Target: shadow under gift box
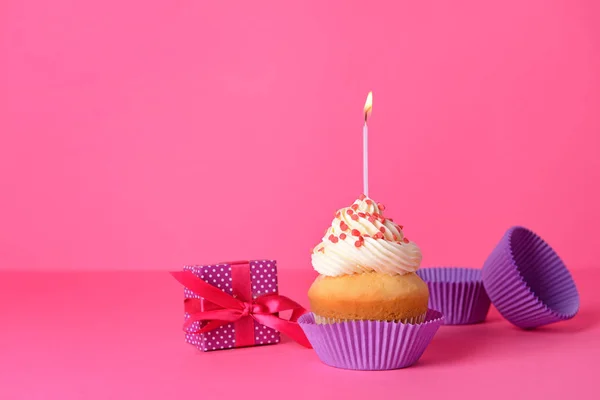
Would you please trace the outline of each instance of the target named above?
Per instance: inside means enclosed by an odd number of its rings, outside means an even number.
[[[250,261],[223,263],[211,265],[203,265],[185,266],[183,271],[189,271],[197,277],[209,284],[221,290],[228,295],[239,295],[235,290],[236,279],[246,279],[250,280],[251,298],[239,300],[251,301],[262,295],[278,294],[277,265],[275,260],[252,260]],[[185,336],[186,341],[203,351],[221,350],[249,346],[236,344],[236,322],[228,323],[205,333],[195,333],[207,324],[203,322],[193,322],[187,329]],[[280,343],[280,333],[275,329],[267,327],[249,318],[244,323],[253,323],[254,341],[254,345],[263,345]],[[184,288],[184,299],[200,299],[200,311],[210,311],[214,305],[196,294],[187,288]],[[185,312],[185,320],[190,319],[190,314]]]

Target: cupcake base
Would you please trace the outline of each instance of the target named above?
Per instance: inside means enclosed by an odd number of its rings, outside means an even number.
[[[353,321],[346,319],[338,319],[323,317],[313,313],[314,319],[316,324],[330,324]],[[395,321],[386,321],[389,322],[408,324],[418,324],[424,322],[427,314],[426,313],[420,316],[409,318],[404,319]]]
[[[483,286],[481,270],[455,267],[437,267],[433,268],[423,268],[416,272],[428,285],[430,294],[429,303],[430,308],[441,311],[444,315],[444,324],[449,325],[476,324],[485,320],[490,307],[490,300]]]
[[[441,313],[430,309],[427,313],[423,322],[417,324],[381,321],[351,321],[323,324],[316,323],[314,314],[310,313],[304,315],[298,321],[318,356],[322,362],[332,367],[356,370],[388,370],[408,367],[417,362],[443,322],[443,317]]]
[[[366,272],[359,274],[335,276],[318,276],[310,287],[308,294],[311,309],[315,314],[333,321],[367,320],[386,321],[412,321],[427,313],[429,292],[427,285],[419,276],[414,273],[392,275],[375,272]]]
[[[541,238],[533,232],[523,227],[514,227],[508,230],[485,262],[482,272],[483,284],[493,304],[506,319],[520,328],[529,329],[548,324],[573,318],[579,309],[579,296],[575,283],[565,265],[553,249]]]

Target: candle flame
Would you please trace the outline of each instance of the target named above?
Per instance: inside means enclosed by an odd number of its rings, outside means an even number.
[[[367,96],[366,103],[365,101],[364,109],[365,123],[366,123],[369,116],[371,115],[372,109],[373,96],[372,91],[370,91]]]

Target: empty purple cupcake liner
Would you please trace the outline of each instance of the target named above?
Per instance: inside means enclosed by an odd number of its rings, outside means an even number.
[[[431,341],[443,321],[443,315],[438,311],[429,309],[424,323],[418,324],[409,324],[381,321],[352,321],[329,324],[316,324],[312,313],[305,314],[298,321],[318,356],[323,363],[333,367],[356,370],[387,370],[403,368],[410,366],[417,362]]]
[[[450,325],[474,324],[484,321],[490,308],[490,300],[483,286],[480,270],[454,267],[436,267],[420,269],[416,272],[427,284],[430,292],[429,303],[429,308],[440,311],[444,316],[444,324]]]
[[[572,318],[576,315],[579,308],[579,295],[572,277],[561,259],[547,243],[532,231],[522,227],[513,227],[508,230],[485,262],[482,272],[482,277],[485,288],[493,304],[508,321],[521,328],[528,329]]]

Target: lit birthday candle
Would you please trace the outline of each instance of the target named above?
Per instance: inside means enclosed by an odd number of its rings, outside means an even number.
[[[367,121],[372,111],[372,92],[369,92],[364,106],[364,115],[363,138],[363,192],[365,196],[369,197],[368,184],[368,128]]]

